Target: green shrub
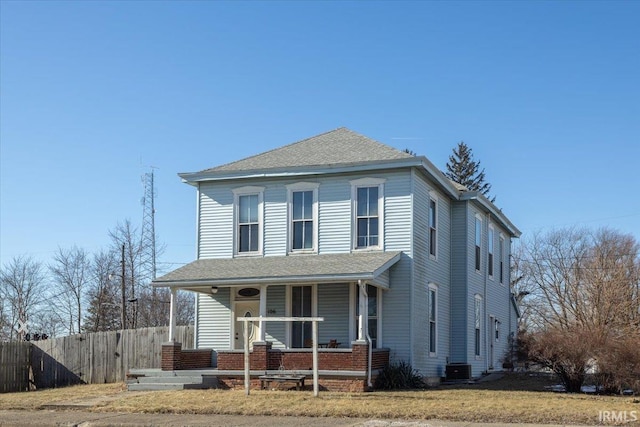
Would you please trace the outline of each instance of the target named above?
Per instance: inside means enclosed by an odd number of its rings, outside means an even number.
[[[379,374],[374,385],[376,389],[387,390],[409,389],[422,388],[425,386],[422,378],[419,374],[417,370],[413,369],[409,363],[402,361],[399,362],[393,362],[386,366]]]

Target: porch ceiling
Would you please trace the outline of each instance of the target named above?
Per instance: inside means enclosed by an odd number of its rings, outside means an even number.
[[[203,286],[228,286],[239,285],[350,282],[364,280],[372,284],[385,288],[389,287],[388,275],[383,274],[401,258],[401,252],[357,252],[340,254],[283,256],[261,257],[247,257],[227,259],[199,259],[154,280],[152,284],[158,287],[169,287],[194,289]]]

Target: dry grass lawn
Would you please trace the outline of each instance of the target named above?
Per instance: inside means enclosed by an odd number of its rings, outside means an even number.
[[[279,391],[253,391],[247,398],[242,391],[210,390],[194,390],[162,392],[126,393],[121,385],[88,385],[28,393],[16,393],[0,395],[0,409],[35,409],[54,402],[67,402],[77,399],[89,399],[101,396],[109,397],[91,409],[95,411],[108,412],[114,411],[156,413],[286,415],[414,419],[432,419],[473,422],[498,422],[564,424],[598,424],[599,411],[635,411],[640,418],[640,398],[634,397],[575,395],[538,391],[543,389],[543,383],[539,380],[524,376],[510,376],[502,380],[469,386],[448,386],[430,390],[415,391],[359,393],[341,393],[321,392],[319,398],[314,398],[311,392]],[[640,425],[639,421],[625,425]]]

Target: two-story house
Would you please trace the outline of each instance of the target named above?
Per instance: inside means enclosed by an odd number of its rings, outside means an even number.
[[[509,284],[511,239],[521,234],[505,215],[480,193],[470,192],[446,178],[426,157],[410,155],[342,127],[265,153],[199,172],[179,174],[183,181],[197,189],[197,260],[155,280],[154,285],[171,287],[173,297],[178,289],[195,292],[196,345],[200,359],[230,376],[242,368],[243,332],[238,317],[324,317],[318,326],[319,352],[321,383],[326,387],[367,388],[373,375],[390,360],[405,360],[427,378],[443,377],[447,363],[469,364],[473,376],[501,367],[510,334],[515,331],[515,313]],[[310,322],[260,322],[250,328],[251,368],[256,371],[277,369],[310,370]],[[166,370],[195,365],[179,347],[162,361]]]

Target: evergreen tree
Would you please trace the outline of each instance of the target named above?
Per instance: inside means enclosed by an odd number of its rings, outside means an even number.
[[[480,168],[481,162],[473,159],[472,149],[467,146],[464,142],[460,142],[453,151],[446,166],[447,170],[444,173],[449,179],[466,187],[471,191],[477,191],[481,193],[493,203],[496,197],[489,197],[489,192],[492,185],[485,181],[485,170]]]

